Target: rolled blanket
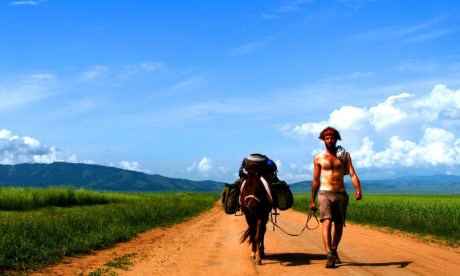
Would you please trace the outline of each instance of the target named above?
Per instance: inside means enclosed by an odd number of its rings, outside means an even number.
[[[342,162],[346,162],[346,150],[340,145],[336,147],[336,154],[337,158],[339,158]],[[349,173],[349,172],[346,166],[345,167],[345,175],[348,175]]]
[[[260,177],[260,179],[262,182],[267,192],[268,198],[268,202],[269,200],[270,204],[273,204],[273,198],[270,187],[268,186],[270,186],[266,179],[264,177]]]
[[[339,145],[339,146],[336,147],[336,156],[343,161],[347,160],[346,159],[346,151],[343,147]]]

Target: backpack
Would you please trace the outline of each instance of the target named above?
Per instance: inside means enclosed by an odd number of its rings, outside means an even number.
[[[274,193],[274,198],[275,202],[274,203],[277,208],[282,211],[286,210],[292,207],[294,201],[292,192],[291,191],[288,184],[284,181],[279,181],[275,182],[272,182],[272,185]]]
[[[243,179],[239,179],[232,184],[225,183],[224,186],[221,199],[225,213],[228,214],[235,214],[239,209],[239,200],[240,188],[243,181]]]
[[[242,164],[240,168],[240,172],[244,170],[248,171],[249,167],[255,169],[262,175],[272,176],[276,176],[277,171],[277,167],[275,162],[274,162],[266,156],[258,153],[255,153],[243,159]]]

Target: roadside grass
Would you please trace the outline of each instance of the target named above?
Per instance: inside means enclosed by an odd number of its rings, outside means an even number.
[[[112,261],[105,264],[106,266],[126,270],[133,264],[130,258],[136,255],[135,253],[130,253],[132,254],[127,254],[120,257],[117,257]]]
[[[28,211],[50,206],[59,207],[63,207],[89,205],[104,204],[119,202],[125,200],[127,196],[121,196],[114,193],[97,193],[90,191],[81,189],[75,190],[71,188],[59,187],[52,187],[45,189],[40,189],[16,187],[6,188],[0,187],[0,210],[7,211]]]
[[[387,228],[391,230],[396,230],[414,234],[424,239],[454,247],[460,247],[460,195],[384,195],[376,194],[364,195],[362,200],[356,201],[351,193],[350,196],[350,203],[347,212],[347,221],[360,224]],[[309,212],[309,205],[311,201],[311,195],[299,194],[295,194],[293,209],[307,213]]]
[[[0,234],[0,275],[12,271],[28,271],[40,269],[51,263],[57,263],[65,256],[75,256],[81,254],[90,253],[98,249],[108,248],[119,242],[128,241],[137,234],[161,226],[168,226],[188,219],[212,207],[219,198],[219,194],[205,193],[171,193],[166,194],[154,193],[150,194],[130,193],[104,193],[66,188],[35,189],[29,188],[0,188],[0,195]],[[122,260],[116,261],[121,264]]]

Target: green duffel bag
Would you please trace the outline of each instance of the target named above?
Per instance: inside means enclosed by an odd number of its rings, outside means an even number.
[[[223,188],[221,200],[223,205],[224,210],[226,214],[235,214],[239,209],[239,203],[238,201],[240,192],[240,188],[242,181],[239,180],[232,184],[225,183]]]
[[[294,201],[292,192],[291,191],[288,184],[284,181],[280,181],[276,182],[273,182],[273,186],[275,201],[275,205],[278,209],[283,211],[288,209],[292,207]]]

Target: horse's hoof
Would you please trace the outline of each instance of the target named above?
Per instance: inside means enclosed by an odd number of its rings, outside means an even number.
[[[255,264],[258,265],[262,265],[262,261],[260,260],[255,260]]]
[[[255,261],[256,257],[255,259],[255,256],[250,256],[250,259],[253,261]]]

